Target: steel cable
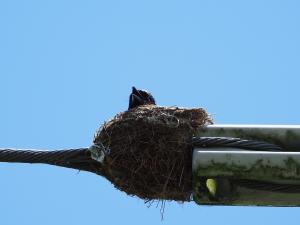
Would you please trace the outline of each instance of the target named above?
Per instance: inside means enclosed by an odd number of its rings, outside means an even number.
[[[79,148],[77,149],[55,150],[50,151],[34,150],[2,149],[0,149],[0,162],[23,163],[40,163],[53,165],[87,171],[93,172],[101,175],[103,173],[101,167],[102,164],[91,158],[91,152],[89,148]],[[281,147],[273,144],[261,141],[245,140],[237,138],[219,137],[194,137],[192,140],[192,144],[194,148],[225,147],[234,147],[238,149],[246,149],[256,151],[284,151]],[[298,192],[300,188],[300,185],[279,184],[259,181],[247,180],[232,180],[238,184],[238,185],[261,190],[270,190],[282,192]]]
[[[194,137],[192,140],[192,144],[194,148],[197,147],[203,148],[210,147],[232,147],[241,149],[245,149],[255,151],[285,151],[280,146],[266,142],[262,141],[250,140],[246,140],[238,138],[226,137]]]
[[[99,167],[100,169],[99,163],[91,158],[91,154],[89,148],[80,148],[76,149],[56,150],[49,151],[49,150],[45,151],[39,150],[29,150],[7,149],[0,149],[0,162],[19,163],[40,163],[53,165],[82,170],[93,172],[99,172]]]

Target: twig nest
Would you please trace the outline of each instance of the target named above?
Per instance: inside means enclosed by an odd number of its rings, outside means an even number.
[[[94,140],[94,144],[102,144],[111,151],[105,157],[103,164],[104,176],[112,182],[116,187],[130,195],[137,196],[145,200],[152,200],[156,199],[163,200],[189,201],[192,190],[192,149],[191,140],[197,129],[202,126],[212,123],[211,119],[204,109],[198,108],[192,109],[188,109],[173,107],[160,107],[152,105],[146,105],[126,111],[117,115],[111,120],[105,123],[96,134]]]

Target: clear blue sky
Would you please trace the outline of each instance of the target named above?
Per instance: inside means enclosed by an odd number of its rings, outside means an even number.
[[[213,114],[216,123],[300,124],[299,88],[300,78],[300,1],[253,0],[249,1],[130,1],[81,1],[71,0],[27,1],[1,0],[0,5],[0,125],[0,147],[52,149],[90,146],[94,133],[101,123],[127,108],[129,93],[132,85],[149,90],[153,93],[159,105],[194,107],[204,107]],[[193,203],[179,204],[175,202],[166,203],[165,220],[161,223],[159,208],[147,208],[142,201],[118,191],[105,179],[90,173],[43,165],[29,165],[0,163],[0,224],[10,225],[91,224],[180,224],[186,223],[209,224],[299,224],[300,208],[211,207],[199,206]]]

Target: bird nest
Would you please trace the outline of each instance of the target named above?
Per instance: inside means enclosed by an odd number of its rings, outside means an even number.
[[[116,188],[130,195],[139,197],[145,200],[156,200],[154,199],[164,200],[189,201],[192,190],[192,150],[191,139],[199,127],[212,123],[211,119],[204,109],[198,108],[192,109],[188,109],[173,107],[160,107],[153,105],[145,105],[124,112],[117,115],[112,119],[104,124],[95,135],[94,144],[102,145],[110,151],[105,157],[102,167],[101,175],[103,175],[114,184]]]

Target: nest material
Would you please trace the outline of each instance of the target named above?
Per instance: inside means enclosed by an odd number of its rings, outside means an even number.
[[[94,144],[103,144],[106,148],[110,149],[110,153],[106,156],[102,168],[102,174],[113,183],[115,187],[125,192],[130,195],[137,196],[145,200],[152,200],[156,199],[163,200],[189,201],[192,190],[192,151],[191,140],[197,129],[202,126],[212,123],[211,119],[204,109],[198,108],[192,109],[188,109],[173,107],[160,107],[152,105],[146,105],[126,111],[117,115],[111,120],[105,123],[96,134],[94,140]]]

